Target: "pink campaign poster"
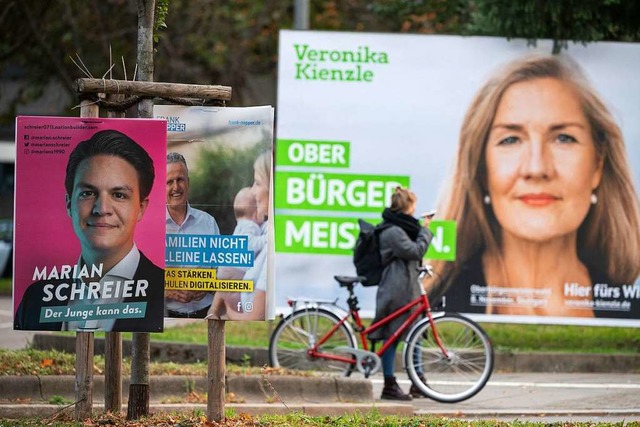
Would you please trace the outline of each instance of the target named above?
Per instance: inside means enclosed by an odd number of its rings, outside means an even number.
[[[15,235],[13,301],[15,330],[56,330],[158,332],[163,330],[164,244],[166,136],[166,120],[136,119],[32,117],[23,116],[16,120]]]

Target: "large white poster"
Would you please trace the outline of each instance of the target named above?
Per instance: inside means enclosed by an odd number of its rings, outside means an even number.
[[[640,185],[640,82],[635,75],[640,67],[640,44],[611,43],[572,45],[561,56],[551,57],[551,42],[541,40],[534,48],[525,41],[497,38],[296,31],[280,32],[275,190],[276,269],[276,305],[285,308],[287,297],[345,298],[332,276],[356,274],[351,258],[359,217],[378,223],[395,185],[409,186],[418,196],[417,212],[438,209],[432,228],[436,236],[426,256],[439,274],[434,281],[426,284],[434,295],[445,294],[449,310],[467,313],[483,321],[640,326],[640,232],[638,228],[638,189]],[[363,310],[374,310],[376,288],[357,288]],[[575,76],[582,73],[586,82]]]

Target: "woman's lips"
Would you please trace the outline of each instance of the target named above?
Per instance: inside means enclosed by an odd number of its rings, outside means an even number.
[[[526,204],[536,206],[545,206],[555,202],[560,198],[550,194],[544,193],[538,193],[536,194],[525,194],[518,197],[520,200]]]

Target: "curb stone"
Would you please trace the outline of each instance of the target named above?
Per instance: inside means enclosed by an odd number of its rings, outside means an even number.
[[[326,377],[264,376],[233,376],[226,378],[227,394],[233,393],[236,401],[241,403],[225,403],[225,409],[252,415],[283,414],[298,412],[312,416],[321,415],[335,416],[369,412],[375,410],[382,415],[413,416],[413,408],[411,404],[379,402],[373,398],[373,388],[370,380]],[[55,396],[71,401],[75,398],[75,376],[0,376],[0,419],[37,418],[49,418],[65,407],[46,403]],[[195,411],[206,412],[207,404],[173,403],[161,403],[169,398],[183,397],[191,392],[206,393],[207,379],[202,377],[180,376],[151,376],[150,381],[150,412],[172,412],[191,413]],[[94,413],[102,413],[104,405],[104,376],[94,376],[93,405]],[[128,388],[128,379],[123,379],[123,389]],[[64,410],[73,413],[74,409],[72,405]],[[128,411],[125,403],[123,412]]]
[[[373,389],[370,379],[352,379],[336,377],[259,376],[249,375],[243,376],[229,375],[225,382],[227,394],[233,393],[238,402],[260,404],[280,401],[307,404],[330,403],[369,403],[373,401]],[[46,402],[56,395],[72,401],[75,397],[75,377],[70,375],[52,376],[0,376],[0,397],[10,401]],[[173,397],[183,397],[194,391],[204,395],[207,391],[207,378],[198,376],[151,376],[149,383],[149,394],[152,401],[158,403]],[[94,376],[93,401],[104,401],[104,376]],[[129,378],[123,378],[123,391],[129,388]]]

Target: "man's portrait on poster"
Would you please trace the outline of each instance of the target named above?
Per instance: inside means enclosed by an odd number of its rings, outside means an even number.
[[[27,288],[16,313],[14,324],[16,329],[47,330],[161,331],[163,327],[163,299],[164,277],[163,269],[153,264],[137,247],[134,241],[134,234],[137,223],[143,219],[155,177],[153,161],[145,149],[128,136],[116,130],[102,130],[77,145],[69,155],[65,175],[66,210],[81,248],[80,258],[61,266],[37,266],[33,277],[35,281]],[[112,303],[122,307],[100,315],[100,307],[113,307]],[[41,323],[42,312],[50,313],[54,318]],[[81,320],[54,321],[69,316]],[[54,315],[53,307],[65,309]],[[89,313],[98,317],[86,318]]]
[[[436,279],[427,285],[433,298],[446,295],[447,305],[459,311],[493,314],[577,317],[639,318],[640,314],[640,289],[636,283],[640,274],[640,210],[621,130],[606,104],[595,91],[578,64],[567,55],[529,54],[506,65],[480,88],[467,110],[461,127],[457,155],[451,181],[438,209],[441,217],[456,220],[458,237],[457,258],[453,263],[435,262]]]
[[[190,178],[186,158],[178,152],[169,152],[167,156],[166,203],[166,234],[192,234],[214,236],[220,235],[219,225],[214,217],[205,211],[192,207],[189,201]],[[166,289],[165,294],[165,313],[167,317],[176,318],[205,318],[213,299],[213,292],[207,291],[179,290]]]

